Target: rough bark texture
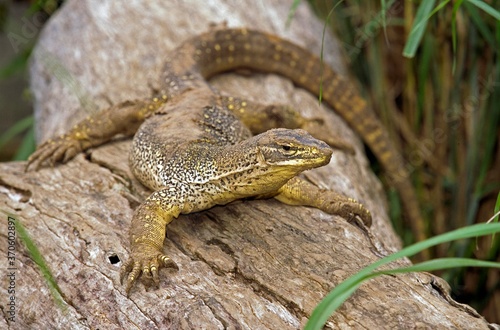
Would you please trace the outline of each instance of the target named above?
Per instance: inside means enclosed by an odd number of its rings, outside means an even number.
[[[147,291],[139,284],[128,299],[118,279],[119,267],[128,254],[128,229],[134,208],[149,193],[131,175],[127,165],[129,141],[117,141],[79,156],[66,165],[25,174],[23,163],[0,163],[0,209],[15,215],[24,226],[45,259],[62,292],[64,307],[58,307],[51,297],[47,283],[25,248],[18,239],[15,264],[17,313],[15,322],[9,322],[7,299],[0,302],[4,312],[0,327],[75,329],[157,329],[162,328],[203,329],[293,329],[303,327],[314,307],[331,288],[366,265],[378,259],[373,247],[361,230],[341,219],[310,208],[285,206],[274,200],[238,202],[196,214],[181,216],[170,225],[164,247],[180,267],[179,271],[161,270],[161,289]],[[322,27],[304,4],[300,7],[289,29],[284,29],[290,2],[278,0],[265,2],[243,1],[174,2],[137,0],[124,2],[68,1],[46,26],[35,52],[31,72],[39,138],[43,140],[54,134],[63,132],[88,112],[128,99],[150,95],[165,53],[184,38],[206,30],[211,23],[253,27],[279,34],[305,46],[318,53]],[[229,74],[213,79],[213,85],[224,91],[262,101],[290,103],[309,116],[325,116],[334,133],[357,147],[356,157],[336,152],[330,165],[306,174],[311,181],[362,201],[374,215],[373,233],[388,251],[398,250],[400,243],[389,224],[382,186],[369,170],[360,142],[339,118],[329,110],[318,107],[317,100],[285,79],[271,75],[242,76]],[[332,328],[399,328],[488,328],[486,322],[450,305],[432,286],[426,273],[378,277],[363,286],[330,318]],[[7,227],[4,223],[0,231],[2,256],[7,254]],[[328,37],[326,43],[329,48],[333,41]],[[328,62],[341,70],[333,61],[334,56]],[[333,47],[326,54],[336,54]]]

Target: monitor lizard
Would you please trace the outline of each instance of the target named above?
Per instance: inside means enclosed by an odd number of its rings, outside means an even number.
[[[301,47],[270,34],[243,28],[235,29],[215,29],[187,40],[169,54],[160,78],[161,88],[150,98],[122,102],[85,119],[76,125],[67,133],[42,143],[28,160],[27,170],[36,170],[43,165],[68,161],[82,151],[105,143],[118,134],[134,135],[129,161],[132,172],[146,186],[155,191],[134,211],[130,231],[131,257],[121,268],[121,279],[126,278],[126,294],[141,275],[160,283],[158,272],[161,267],[176,267],[175,263],[163,252],[166,225],[179,215],[199,211],[243,198],[275,198],[287,204],[313,206],[331,214],[337,214],[349,220],[359,216],[367,227],[371,224],[371,213],[361,204],[350,198],[320,188],[296,176],[301,172],[327,164],[332,154],[331,148],[319,138],[325,140],[332,146],[348,150],[341,142],[332,140],[325,131],[315,131],[315,138],[302,129],[314,126],[314,121],[303,118],[299,112],[284,105],[266,106],[236,97],[222,95],[211,88],[206,79],[219,73],[240,68],[279,74],[289,78],[296,84],[318,96],[323,85],[323,100],[337,111],[362,138],[378,158],[400,194],[412,221],[420,221],[420,214],[414,191],[400,155],[391,142],[380,122],[349,82],[327,66],[323,66],[319,58]]]

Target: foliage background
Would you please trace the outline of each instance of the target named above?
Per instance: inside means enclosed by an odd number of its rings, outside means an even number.
[[[392,138],[400,148],[412,170],[412,177],[425,218],[426,237],[432,237],[457,228],[487,221],[492,216],[500,186],[500,133],[499,129],[500,111],[500,20],[498,12],[500,1],[484,1],[489,7],[498,10],[492,13],[481,9],[481,1],[409,1],[395,0],[368,1],[354,0],[338,1],[310,0],[319,16],[326,18],[331,13],[327,24],[341,40],[346,60],[360,88],[386,126]],[[467,268],[437,272],[451,284],[454,298],[475,308],[491,322],[500,323],[500,277],[496,269]],[[471,239],[440,245],[429,252],[432,259],[445,257],[472,258],[500,262],[500,240],[486,237],[477,240]],[[393,224],[407,245],[413,241],[413,234],[402,219],[400,203],[396,194],[391,189],[388,193]],[[421,40],[411,32],[416,21],[422,28]],[[412,43],[415,49],[413,56],[408,49]],[[378,168],[373,157],[374,169]]]

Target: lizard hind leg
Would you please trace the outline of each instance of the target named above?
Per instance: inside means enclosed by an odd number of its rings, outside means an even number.
[[[232,112],[243,124],[249,128],[252,134],[256,135],[274,128],[287,128],[292,129],[301,128],[307,120],[296,110],[288,105],[280,104],[275,104],[267,105],[237,97],[227,96],[221,96],[220,101],[221,99],[222,106]]]
[[[316,138],[325,142],[335,149],[341,150],[350,154],[354,154],[354,149],[349,143],[334,137],[324,123],[324,120],[320,118],[305,118],[299,111],[288,105],[284,104],[263,104],[256,102],[247,100],[237,97],[225,96],[221,96],[220,100],[223,107],[229,110],[246,126],[247,126],[254,135],[259,134],[274,128],[285,128],[292,129],[301,128],[307,131]]]

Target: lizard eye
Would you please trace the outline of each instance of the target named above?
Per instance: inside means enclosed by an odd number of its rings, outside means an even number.
[[[283,154],[286,155],[293,155],[297,152],[296,148],[295,148],[288,144],[284,144],[280,146]]]

